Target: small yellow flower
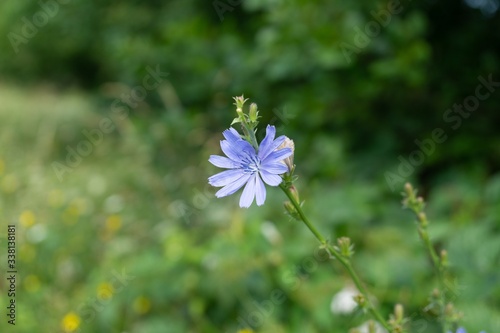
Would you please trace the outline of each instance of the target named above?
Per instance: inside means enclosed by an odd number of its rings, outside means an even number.
[[[148,312],[150,310],[151,306],[151,301],[147,298],[143,296],[139,296],[134,300],[133,307],[136,313],[137,312],[139,314],[144,314]]]
[[[69,312],[71,313],[66,314],[63,319],[61,323],[61,328],[62,326],[63,331],[67,333],[76,331],[80,325],[81,321],[81,319],[78,315],[73,312]]]
[[[22,226],[26,228],[31,227],[34,223],[35,225],[35,216],[32,211],[28,210],[22,212],[19,218],[19,221]]]
[[[245,328],[246,329],[242,329],[237,332],[239,333],[253,333],[255,332],[251,329]]]
[[[35,275],[28,275],[24,280],[25,288],[28,292],[33,293],[39,290],[41,284],[39,278]]]
[[[112,298],[114,290],[113,286],[110,283],[104,282],[100,284],[99,285],[97,289],[97,295],[99,299],[106,300]]]
[[[106,229],[111,232],[117,231],[117,230],[121,228],[122,222],[121,217],[118,215],[110,215],[106,220]]]

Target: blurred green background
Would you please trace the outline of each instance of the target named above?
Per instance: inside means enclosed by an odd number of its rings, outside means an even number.
[[[222,0],[122,1],[44,0],[40,1],[5,1],[0,4],[0,247],[2,273],[6,272],[7,224],[17,225],[17,326],[8,325],[4,310],[8,301],[5,278],[0,282],[1,332],[235,332],[246,327],[256,332],[346,332],[368,320],[362,313],[338,314],[329,310],[333,296],[350,283],[342,268],[316,253],[318,244],[302,225],[283,214],[284,195],[276,188],[269,189],[265,206],[239,209],[237,195],[218,200],[205,179],[218,171],[206,161],[210,154],[220,154],[221,133],[235,116],[232,96],[244,94],[259,105],[263,125],[270,123],[295,141],[298,182],[306,213],[331,240],[348,234],[356,245],[355,263],[386,316],[399,301],[413,321],[412,332],[440,332],[431,313],[422,310],[436,282],[429,262],[419,242],[411,213],[402,210],[400,193],[405,181],[412,181],[428,199],[431,234],[438,248],[447,248],[457,282],[456,306],[465,313],[463,324],[470,332],[500,333],[500,86],[486,81],[500,82],[500,18],[498,0],[434,1],[306,1]],[[435,129],[445,132],[446,141],[430,144]],[[426,142],[427,148],[419,148],[415,141]]]

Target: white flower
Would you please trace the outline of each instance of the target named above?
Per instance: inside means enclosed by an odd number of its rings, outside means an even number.
[[[369,333],[369,323],[368,321],[357,327],[357,331],[360,333]],[[387,331],[380,323],[376,322],[375,323],[375,332],[378,333],[388,333]]]
[[[354,300],[354,297],[360,293],[354,288],[349,286],[344,288],[334,295],[331,302],[330,309],[333,314],[347,314],[352,313],[357,306],[357,304]]]

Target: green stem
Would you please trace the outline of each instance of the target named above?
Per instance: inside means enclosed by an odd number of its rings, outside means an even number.
[[[390,333],[391,329],[390,327],[382,316],[374,306],[370,299],[367,291],[353,267],[349,259],[343,257],[331,246],[311,222],[304,213],[301,206],[297,201],[287,186],[281,182],[280,187],[284,192],[297,211],[301,219],[308,228],[320,242],[328,251],[332,255],[341,263],[350,275],[352,280],[361,294],[362,294],[366,301],[368,310],[374,318],[379,321]]]
[[[444,270],[438,255],[435,250],[430,239],[426,226],[419,225],[419,231],[420,237],[426,247],[436,272],[440,289],[439,306],[440,304],[440,315],[442,323],[442,329],[443,333],[448,333],[450,328],[446,318],[445,311],[447,302],[445,292],[446,294],[446,285],[444,275]],[[414,210],[416,215],[418,220],[418,210]]]
[[[240,118],[243,132],[256,151],[258,151],[259,146],[256,138],[255,135],[254,131],[243,116],[241,117]]]
[[[442,282],[442,270],[440,260],[430,240],[427,229],[426,227],[419,227],[421,228],[419,231],[422,240],[429,253],[431,259],[433,263],[434,268],[435,268],[440,281]]]

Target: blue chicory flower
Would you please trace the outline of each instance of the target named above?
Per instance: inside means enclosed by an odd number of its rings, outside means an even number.
[[[208,179],[210,185],[217,187],[223,187],[216,193],[216,197],[220,198],[233,194],[246,184],[241,196],[239,206],[247,208],[252,204],[255,197],[258,206],[262,205],[265,201],[266,197],[266,190],[263,181],[270,186],[278,186],[282,181],[281,175],[288,171],[288,168],[282,161],[293,153],[291,148],[276,149],[284,142],[286,136],[281,136],[275,139],[276,130],[274,126],[268,125],[266,129],[266,135],[257,150],[248,142],[242,138],[238,132],[232,127],[222,133],[226,140],[222,140],[220,144],[223,152],[227,157],[215,155],[210,155],[209,162],[218,167],[229,169],[212,176]]]

